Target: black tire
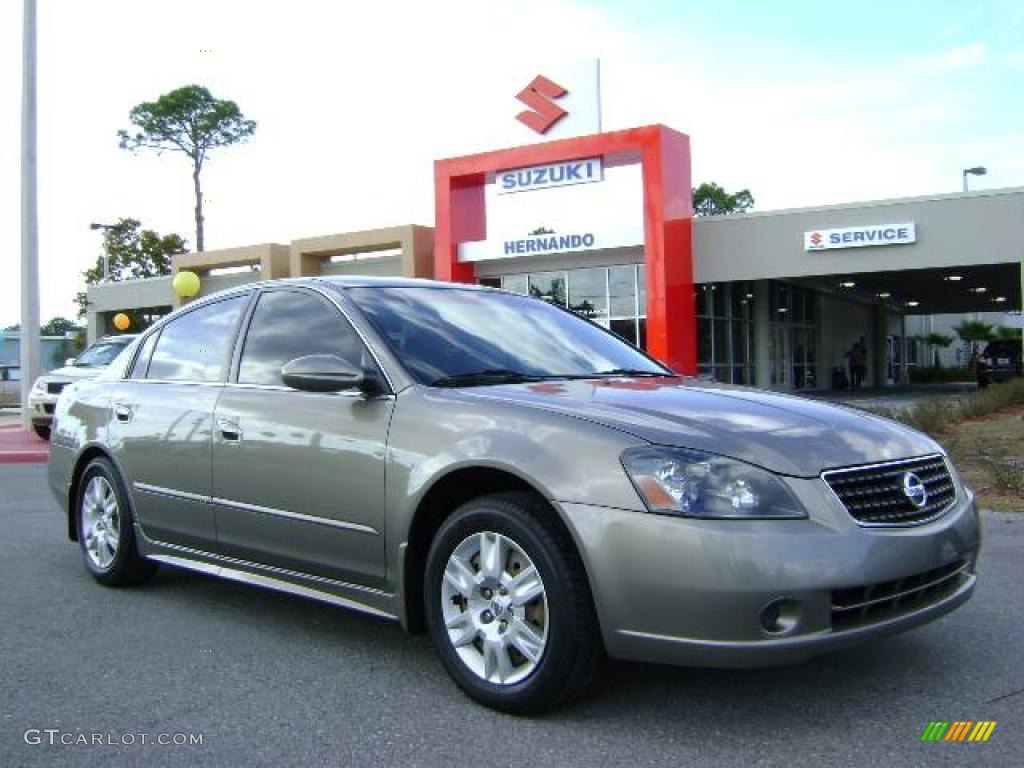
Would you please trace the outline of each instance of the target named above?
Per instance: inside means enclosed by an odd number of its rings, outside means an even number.
[[[138,550],[129,498],[119,473],[110,460],[100,457],[90,462],[83,473],[77,489],[75,512],[77,517],[79,542],[86,568],[99,583],[113,587],[137,585],[149,580],[156,570],[158,564],[141,556]],[[116,512],[111,515],[111,520],[116,520],[116,550],[109,562],[98,562],[90,552],[90,545],[95,539],[87,510],[86,496],[95,480],[98,488],[109,488],[116,502]],[[103,552],[109,555],[111,550],[104,548]],[[112,527],[108,524],[104,529],[109,531]]]
[[[425,612],[429,631],[447,672],[467,695],[492,708],[515,714],[528,714],[566,705],[584,694],[598,674],[605,655],[587,576],[572,540],[554,519],[555,512],[532,493],[489,494],[463,504],[444,522],[434,538],[427,559],[424,583]],[[445,568],[456,548],[476,534],[485,532],[500,534],[521,550],[530,560],[542,579],[545,599],[546,642],[534,667],[522,680],[496,684],[474,672],[460,656],[449,636],[442,611]]]
[[[51,430],[50,426],[40,425],[33,425],[33,430],[40,438],[44,440],[49,441],[51,436]]]

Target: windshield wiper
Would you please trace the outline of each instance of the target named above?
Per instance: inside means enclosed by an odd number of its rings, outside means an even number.
[[[596,372],[590,376],[612,376],[635,377],[670,377],[675,375],[667,372],[663,372],[647,370],[622,368],[618,368]]]
[[[509,369],[487,369],[479,371],[458,373],[443,377],[431,382],[431,386],[440,387],[481,386],[509,383],[520,383],[545,380],[550,377],[529,374]]]

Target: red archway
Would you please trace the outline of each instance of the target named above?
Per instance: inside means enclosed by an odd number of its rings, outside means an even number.
[[[642,168],[643,188],[644,248],[647,279],[647,351],[683,374],[697,374],[695,299],[693,282],[691,174],[689,137],[660,124],[493,151],[435,161],[435,279],[471,283],[476,282],[475,265],[458,261],[458,244],[486,239],[485,181],[488,173],[568,160],[635,154]]]

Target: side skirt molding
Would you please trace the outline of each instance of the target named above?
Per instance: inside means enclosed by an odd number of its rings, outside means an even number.
[[[150,539],[135,525],[142,556],[158,562],[230,580],[309,598],[383,618],[396,621],[400,618],[388,608],[395,605],[395,595],[371,588],[237,559]]]

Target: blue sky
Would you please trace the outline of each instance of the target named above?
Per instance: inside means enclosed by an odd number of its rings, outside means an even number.
[[[518,105],[499,83],[528,81],[547,61],[600,55],[606,130],[661,121],[692,136],[694,181],[715,180],[728,188],[749,187],[762,210],[958,191],[964,166],[986,165],[990,175],[972,181],[972,189],[1024,186],[1024,2],[589,2],[557,0],[359,3],[306,0],[256,3],[231,0],[178,0],[174,5],[104,0],[76,3],[40,0],[40,238],[44,317],[70,313],[80,274],[98,253],[99,240],[87,224],[131,215],[161,232],[176,231],[192,240],[188,166],[177,156],[132,155],[118,149],[116,135],[132,105],[189,82],[203,82],[217,95],[235,99],[260,125],[251,144],[217,153],[204,173],[208,248],[226,247],[433,219],[432,160],[494,147]],[[0,234],[5,279],[0,280],[0,326],[18,321],[18,136],[20,2],[0,3]]]

